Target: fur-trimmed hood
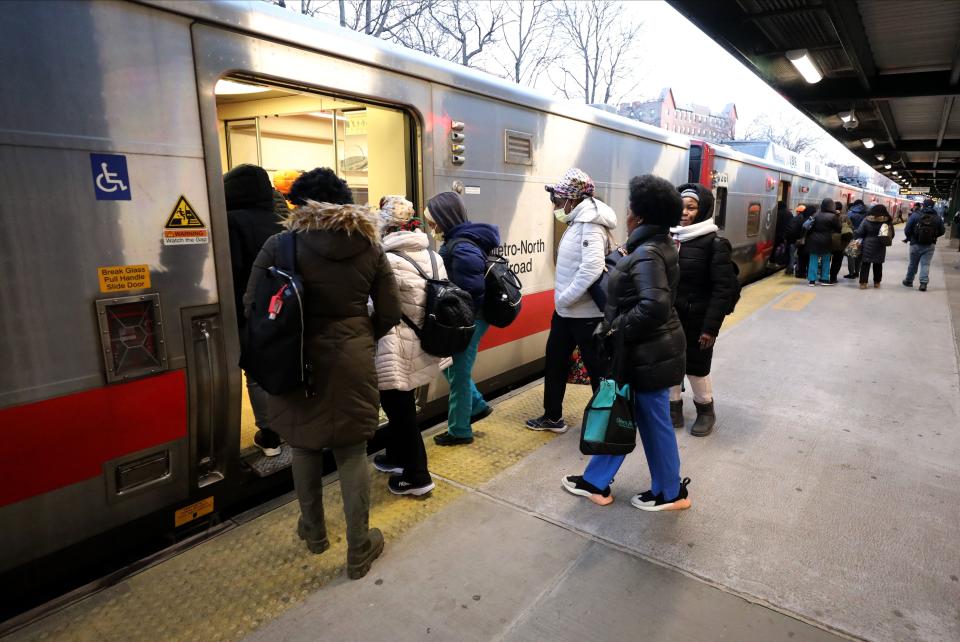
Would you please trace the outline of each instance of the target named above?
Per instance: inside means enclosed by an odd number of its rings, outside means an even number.
[[[873,222],[880,223],[889,223],[892,221],[892,217],[888,214],[872,214],[867,216],[866,215],[866,220]]]
[[[305,245],[313,251],[332,260],[343,260],[351,258],[373,246],[380,247],[379,229],[377,217],[366,206],[332,204],[309,201],[304,205],[291,212],[282,224],[289,230],[297,232]]]
[[[349,236],[360,235],[375,244],[379,242],[379,226],[377,217],[368,207],[355,205],[343,205],[324,203],[308,200],[306,204],[292,211],[282,223],[288,230],[300,232],[313,232],[318,231],[341,232]]]

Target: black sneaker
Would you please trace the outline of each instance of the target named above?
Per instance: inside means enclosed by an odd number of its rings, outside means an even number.
[[[912,281],[903,280],[902,283],[902,285],[906,287],[911,288],[913,287],[913,285]]]
[[[474,440],[473,436],[467,437],[457,437],[447,432],[445,432],[434,436],[434,441],[437,446],[451,446],[472,444]]]
[[[652,490],[647,490],[631,498],[631,504],[635,507],[643,509],[646,506],[654,506],[658,495],[652,494]]]
[[[925,283],[921,283],[919,286],[919,291],[927,291],[927,284]]]
[[[582,476],[565,476],[561,481],[562,487],[567,491],[574,495],[586,497],[595,503],[602,506],[608,505],[614,501],[609,486],[602,490],[585,481]]]
[[[258,430],[254,437],[253,441],[254,445],[262,451],[265,456],[270,457],[274,457],[280,455],[282,451],[281,447],[282,442],[278,434],[269,430]]]
[[[488,404],[485,409],[479,412],[472,416],[470,420],[471,424],[478,422],[490,416],[493,412],[493,407]]]
[[[857,277],[857,275],[851,274],[847,274],[843,275],[843,278],[848,279],[853,279]]]
[[[376,470],[383,473],[398,474],[402,474],[404,471],[403,467],[389,461],[384,453],[376,456],[373,459],[373,465]]]
[[[406,495],[421,496],[430,492],[435,488],[435,484],[430,480],[425,483],[414,483],[404,480],[401,475],[392,475],[388,481],[388,487],[391,493],[398,495]]]
[[[548,419],[544,414],[539,417],[534,419],[527,420],[525,424],[528,429],[538,431],[549,431],[558,434],[566,433],[569,427],[562,418],[555,420]]]
[[[662,493],[658,494],[652,504],[646,503],[638,503],[630,502],[638,509],[650,512],[655,512],[684,510],[690,508],[691,503],[688,497],[687,486],[691,481],[688,477],[682,479],[678,496],[669,500],[665,499]]]

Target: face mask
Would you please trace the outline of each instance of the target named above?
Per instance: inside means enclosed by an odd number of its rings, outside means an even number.
[[[566,223],[568,219],[568,216],[564,209],[560,208],[554,210],[554,215],[557,220],[562,223]]]

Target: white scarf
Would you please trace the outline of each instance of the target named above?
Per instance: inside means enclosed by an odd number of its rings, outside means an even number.
[[[714,219],[712,217],[706,220],[686,226],[679,226],[670,228],[670,233],[677,242],[682,243],[705,235],[719,230],[718,226],[714,223]]]

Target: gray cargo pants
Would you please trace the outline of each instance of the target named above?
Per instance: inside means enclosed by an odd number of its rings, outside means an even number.
[[[370,499],[369,466],[366,456],[366,442],[332,450],[339,474],[347,531],[348,549],[359,549],[366,545],[368,532],[368,523]],[[293,448],[292,474],[301,512],[300,522],[307,540],[312,543],[317,543],[327,538],[322,495],[323,462],[323,451]]]

